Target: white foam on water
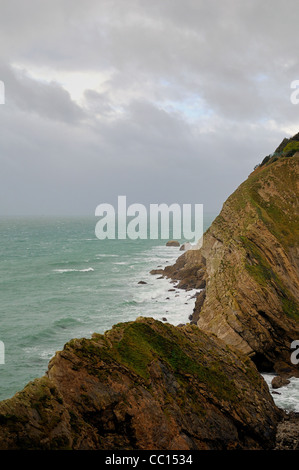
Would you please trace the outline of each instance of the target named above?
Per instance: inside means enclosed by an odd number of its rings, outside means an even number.
[[[107,257],[119,257],[119,255],[115,254],[98,254],[97,253],[96,258]]]
[[[95,270],[91,267],[83,269],[57,269],[53,270],[54,272],[61,273],[79,272],[92,272]]]
[[[276,374],[264,373],[262,375],[269,387],[270,392],[276,405],[280,408],[288,412],[292,411],[299,412],[299,378],[293,377],[289,379],[291,383],[278,389],[273,389],[271,383]]]
[[[127,295],[125,301],[126,307],[132,315],[136,311],[136,316],[142,316],[151,317],[161,321],[166,318],[167,322],[175,325],[189,323],[189,317],[193,312],[195,301],[195,296],[200,290],[194,290],[187,291],[176,287],[178,282],[165,278],[160,275],[153,275],[149,272],[154,269],[162,269],[175,263],[178,257],[181,253],[178,248],[158,246],[142,253],[140,257],[134,259],[134,270],[131,276]],[[140,285],[139,281],[144,281]]]

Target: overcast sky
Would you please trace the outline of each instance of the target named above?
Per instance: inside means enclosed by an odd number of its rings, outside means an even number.
[[[203,203],[205,211],[219,211],[224,201],[248,175],[264,156],[274,151],[283,138],[299,132],[299,106],[291,103],[291,82],[299,78],[298,29],[299,5],[297,0],[21,0],[0,0],[0,80],[4,81],[6,104],[0,106],[0,215],[93,214],[99,203],[116,204],[118,195],[126,195],[129,203]]]

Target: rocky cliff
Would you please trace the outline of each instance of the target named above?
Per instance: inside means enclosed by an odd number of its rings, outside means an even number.
[[[174,265],[166,268],[161,274],[179,280],[179,287],[202,289],[196,301],[192,324],[179,327],[144,318],[115,326],[103,335],[94,334],[91,339],[72,339],[50,362],[46,375],[30,383],[12,398],[0,403],[0,449],[141,449],[164,450],[215,449],[274,449],[276,431],[279,423],[277,448],[296,448],[298,439],[292,435],[298,416],[288,423],[281,422],[282,414],[275,405],[266,384],[257,370],[274,369],[290,373],[290,342],[299,338],[298,199],[298,141],[290,139],[282,142],[275,154],[267,157],[225,203],[221,212],[204,236],[202,249],[185,252]],[[287,425],[290,432],[286,442],[283,437]]]
[[[0,449],[156,449],[160,450],[219,449],[268,449],[273,447],[276,428],[281,416],[273,401],[266,384],[251,361],[245,356],[230,348],[217,338],[202,332],[195,326],[190,325],[180,328],[149,319],[140,318],[136,321],[117,325],[103,335],[96,334],[90,339],[73,339],[50,361],[47,375],[32,382],[11,399],[0,402]]]
[[[283,142],[279,148],[280,152],[268,157],[228,199],[223,206],[222,211],[204,235],[202,250],[185,252],[173,266],[166,268],[163,274],[180,281],[179,287],[190,288],[197,287],[203,289],[197,299],[193,319],[202,330],[213,333],[226,342],[252,357],[260,370],[276,369],[280,370],[290,368],[290,343],[299,337],[299,246],[298,187],[299,153],[290,152],[288,147],[299,144],[291,139]],[[287,148],[289,157],[285,157],[281,147]]]

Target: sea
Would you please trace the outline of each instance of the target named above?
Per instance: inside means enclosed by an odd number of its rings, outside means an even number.
[[[99,240],[95,234],[96,219],[92,217],[60,218],[53,217],[21,218],[0,218],[0,340],[5,347],[4,364],[0,364],[0,400],[10,398],[30,381],[45,374],[50,358],[72,338],[90,337],[94,332],[103,333],[117,323],[131,321],[141,316],[149,317],[175,325],[187,323],[194,307],[196,291],[178,289],[175,282],[150,274],[151,270],[173,264],[182,253],[178,247],[168,247],[163,239],[129,240]],[[272,395],[278,405],[289,411],[299,411],[299,381],[279,390],[280,395]],[[216,214],[205,214],[204,219],[204,231],[210,226]],[[271,377],[266,375],[269,385]]]

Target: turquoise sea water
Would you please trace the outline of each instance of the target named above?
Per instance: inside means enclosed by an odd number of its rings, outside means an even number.
[[[150,316],[161,320],[164,316],[172,324],[186,323],[194,305],[193,293],[180,290],[168,291],[175,286],[168,281],[149,274],[151,269],[173,263],[181,253],[178,248],[166,247],[165,240],[98,240],[95,236],[95,218],[79,219],[21,219],[0,219],[0,278],[1,308],[0,339],[5,345],[5,364],[0,365],[0,400],[9,398],[31,380],[44,374],[49,360],[69,340],[75,337],[89,337],[94,332],[102,333],[116,323],[133,320],[140,316]],[[214,216],[208,215],[205,219],[205,230],[210,224]],[[148,284],[137,284],[141,280]]]
[[[194,306],[194,291],[179,290],[168,280],[150,274],[150,270],[172,264],[182,252],[177,248],[165,246],[165,240],[98,240],[95,236],[96,219],[92,218],[82,219],[37,219],[0,219],[0,339],[5,345],[5,364],[0,364],[0,400],[11,397],[31,380],[44,374],[50,358],[71,339],[77,337],[90,337],[93,332],[102,333],[117,323],[134,320],[139,316],[152,317],[159,320],[165,319],[175,325],[188,322]],[[299,411],[299,379],[293,379],[290,386],[281,388],[273,397],[277,405],[288,410]],[[215,215],[205,215],[204,220],[204,229],[208,228]],[[264,374],[265,379],[271,391],[272,374]],[[142,280],[147,284],[137,284]]]

